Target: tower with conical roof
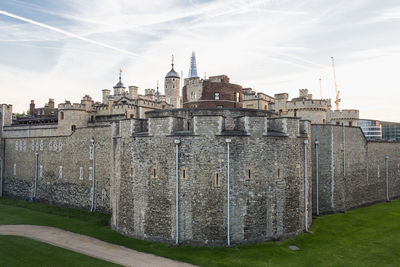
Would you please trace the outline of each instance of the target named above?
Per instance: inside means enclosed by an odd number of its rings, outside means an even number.
[[[190,62],[189,74],[189,78],[198,77],[197,70],[196,60],[195,53],[196,52],[192,51],[192,54]]]
[[[119,76],[119,82],[113,87],[114,89],[114,95],[117,96],[125,94],[125,90],[126,88],[124,84],[122,83],[121,78],[122,69],[120,69]]]
[[[172,69],[166,74],[165,79],[165,94],[167,103],[172,104],[174,108],[181,108],[180,85],[180,77],[178,73],[174,70],[174,58],[172,54],[172,65],[171,63]]]

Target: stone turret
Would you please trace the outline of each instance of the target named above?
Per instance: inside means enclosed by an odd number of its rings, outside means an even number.
[[[122,70],[120,70],[119,77],[119,82],[113,87],[114,89],[114,95],[116,96],[120,95],[124,95],[125,94],[125,90],[126,88],[124,84],[123,84],[121,80],[121,76]]]
[[[0,124],[1,130],[3,126],[9,126],[12,124],[13,116],[13,107],[12,105],[2,104],[0,106],[1,107],[0,110],[1,122]]]
[[[58,105],[58,133],[61,135],[68,135],[75,131],[78,128],[87,127],[90,118],[93,102],[90,96],[87,95],[82,98],[80,105],[79,103],[71,103],[69,100],[64,103]]]
[[[168,104],[172,104],[174,109],[175,108],[181,108],[182,106],[181,102],[182,102],[180,94],[180,77],[178,73],[174,70],[174,60],[172,56],[172,65],[171,63],[172,69],[166,74],[165,79],[165,90],[166,100]]]

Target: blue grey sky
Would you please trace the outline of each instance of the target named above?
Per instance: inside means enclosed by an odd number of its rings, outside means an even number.
[[[123,82],[127,85],[137,85],[143,93],[145,88],[155,88],[158,79],[162,88],[165,74],[169,71],[171,54],[175,55],[175,69],[187,77],[191,52],[196,51],[199,75],[203,76],[226,74],[231,78],[231,82],[271,95],[286,92],[292,97],[298,96],[298,89],[308,88],[316,99],[321,97],[319,79],[322,78],[322,98],[335,98],[335,91],[330,57],[335,56],[337,80],[342,99],[341,108],[359,108],[361,117],[385,120],[400,121],[400,82],[398,78],[400,55],[400,0],[374,0],[301,0],[228,0],[199,1],[181,0],[164,1],[100,0],[92,1],[72,0],[48,1],[0,0],[0,73],[1,103],[12,103],[16,112],[26,111],[32,98],[40,107],[50,98],[55,98],[57,104],[67,99],[78,103],[83,95],[89,94],[97,101],[101,101],[101,89],[110,88],[117,82],[119,69],[123,68]]]

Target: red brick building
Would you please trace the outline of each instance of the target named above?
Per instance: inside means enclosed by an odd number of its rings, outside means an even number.
[[[229,83],[229,77],[225,75],[220,75],[218,76],[210,76],[209,79],[201,79],[197,77],[189,78],[185,79],[185,85],[182,89],[183,101],[183,108],[242,108],[243,94],[243,90],[242,86],[235,84]]]
[[[44,107],[39,108],[35,108],[35,105],[34,100],[31,100],[29,111],[29,115],[30,115],[37,118],[48,117],[57,117],[57,113],[58,109],[56,107],[55,109],[55,104],[54,99],[52,99],[50,98],[48,103],[46,103]]]

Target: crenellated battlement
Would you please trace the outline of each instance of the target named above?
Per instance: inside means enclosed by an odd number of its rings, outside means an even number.
[[[183,135],[206,136],[217,136],[221,135],[232,136],[287,137],[294,138],[302,136],[306,137],[310,134],[309,127],[309,121],[300,120],[299,118],[289,117],[283,117],[275,118],[270,116],[271,114],[267,112],[252,111],[240,112],[243,110],[202,109],[184,109],[179,111],[175,110],[167,111],[156,111],[146,113],[148,118],[144,120],[131,119],[131,132],[133,135],[160,136]]]
[[[303,109],[318,109],[327,110],[331,108],[331,100],[329,99],[321,99],[317,100],[309,99],[301,99],[297,100],[288,101],[286,106],[288,110]]]
[[[330,112],[330,118],[333,119],[344,119],[342,118],[351,119],[359,119],[359,110],[349,109],[345,109],[343,110],[334,110]]]
[[[58,105],[58,109],[61,110],[86,110],[86,104],[74,103],[69,102],[71,101],[67,101],[64,103],[62,103]]]

